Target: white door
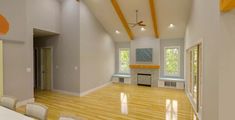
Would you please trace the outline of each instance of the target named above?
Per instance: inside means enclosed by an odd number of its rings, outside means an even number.
[[[41,89],[46,90],[51,90],[52,86],[51,88],[52,82],[52,49],[50,48],[41,48]]]

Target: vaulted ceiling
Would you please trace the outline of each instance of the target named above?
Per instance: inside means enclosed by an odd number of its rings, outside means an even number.
[[[160,39],[167,39],[184,38],[186,26],[188,20],[191,4],[191,0],[84,0],[84,1],[93,13],[104,27],[114,39],[117,42],[129,41],[134,39],[138,37],[144,37],[148,36],[157,37]],[[132,28],[130,25],[125,26],[125,23],[132,23],[136,21],[136,10],[140,11],[139,12],[139,21],[143,20],[146,25],[145,31],[141,31],[141,27],[140,26]],[[116,33],[117,29],[120,33],[118,34]],[[152,19],[155,17],[157,19]],[[168,27],[172,24],[170,28]],[[156,25],[153,24],[156,23]],[[151,5],[152,2],[152,7]]]

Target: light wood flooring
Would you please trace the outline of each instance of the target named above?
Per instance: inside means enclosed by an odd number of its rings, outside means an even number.
[[[84,119],[91,120],[193,120],[193,111],[191,105],[186,96],[183,90],[164,89],[160,88],[155,88],[140,86],[129,85],[117,84],[112,84],[108,86],[103,88],[102,88],[83,97],[72,96],[55,92],[45,91],[37,91],[35,94],[36,102],[42,103],[49,107],[49,120],[57,120],[60,115],[69,115],[78,116]],[[21,108],[17,111],[23,112],[25,108]]]

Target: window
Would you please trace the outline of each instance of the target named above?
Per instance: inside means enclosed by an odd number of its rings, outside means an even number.
[[[130,64],[130,50],[127,48],[120,48],[119,51],[119,73],[130,73],[129,62]]]
[[[180,47],[178,46],[174,47],[165,47],[164,52],[164,75],[167,76],[178,76],[176,77],[180,76]]]
[[[194,103],[194,107],[195,107],[197,112],[199,112],[199,108],[201,107],[201,86],[202,64],[202,51],[201,44],[200,44],[193,47],[187,51],[188,55],[188,58],[189,62],[187,62],[188,66],[188,68],[190,71],[187,76],[189,77],[189,84],[188,88],[189,90],[190,96]]]

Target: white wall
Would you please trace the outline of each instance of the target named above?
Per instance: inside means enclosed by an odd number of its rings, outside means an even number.
[[[234,67],[235,69],[235,55],[234,53],[235,49],[234,44],[235,46],[235,10],[230,12],[226,13],[220,15],[221,25],[221,33],[220,33],[222,36],[220,40],[220,48],[218,54],[218,55],[220,62],[219,68],[220,72],[219,81],[219,120],[229,120],[234,118],[234,110],[235,106],[234,102],[235,100],[235,96],[233,92],[233,91],[235,91],[234,83],[235,85],[235,80],[234,76],[235,72]]]
[[[193,3],[192,8],[191,15],[187,28],[185,40],[185,47],[186,49],[190,47],[196,43],[200,40],[203,39],[203,70],[202,90],[203,88],[202,97],[202,104],[203,108],[202,113],[202,120],[218,120],[219,114],[219,110],[218,112],[219,106],[219,68],[219,58],[221,54],[219,54],[219,52],[220,48],[224,48],[226,46],[222,47],[219,47],[220,43],[224,39],[221,39],[220,24],[219,0],[194,0]],[[190,69],[186,69],[187,72]],[[226,119],[220,119],[223,120],[228,120]]]
[[[114,43],[112,39],[109,34],[108,34],[90,11],[86,5],[81,0],[80,9],[80,62],[80,92],[84,92],[93,88],[97,87],[106,83],[110,81],[111,80],[111,76],[114,74],[115,70],[115,48]]]
[[[142,38],[137,38],[131,41],[131,64],[151,64],[160,65],[160,40],[153,37],[140,37]],[[136,49],[139,48],[153,48],[153,61],[150,63],[139,63],[141,62],[137,63],[136,60]]]

